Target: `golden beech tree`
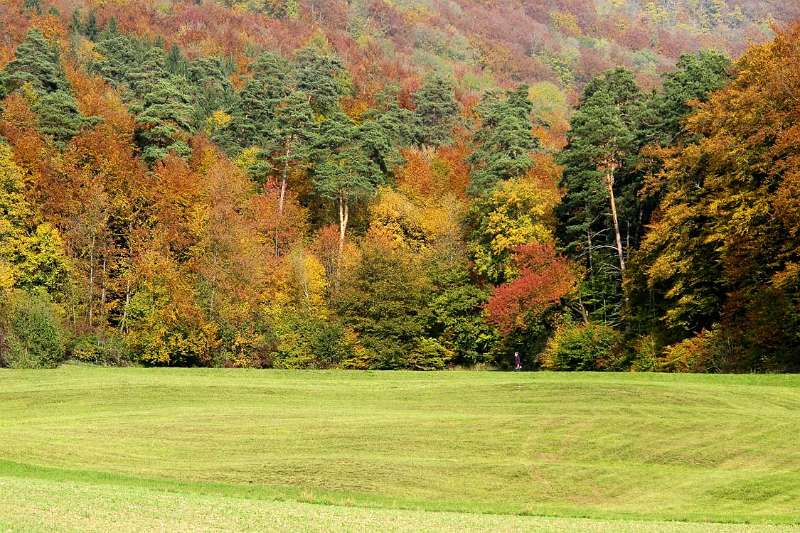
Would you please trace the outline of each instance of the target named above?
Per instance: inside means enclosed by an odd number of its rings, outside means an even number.
[[[406,162],[397,172],[396,179],[399,188],[425,197],[442,195],[451,193],[461,197],[466,197],[466,192],[469,181],[469,166],[466,160],[469,150],[464,139],[457,139],[453,145],[440,147],[435,150],[429,149],[409,149],[402,151]]]
[[[133,266],[136,290],[127,310],[128,343],[139,359],[145,363],[157,365],[209,365],[221,343],[219,337],[219,325],[207,319],[207,315],[198,303],[195,289],[190,282],[192,278],[170,257],[165,238],[162,234],[144,248],[144,253],[135,257]]]
[[[104,132],[115,137],[129,137],[133,135],[135,124],[135,119],[125,105],[118,91],[109,86],[103,79],[97,76],[88,75],[86,72],[67,63],[66,74],[75,95],[78,108],[82,115],[89,117],[99,117],[107,128]]]
[[[81,308],[85,327],[105,326],[109,314],[119,314],[129,293],[124,273],[130,261],[131,234],[135,226],[141,225],[145,217],[146,189],[151,180],[145,173],[144,168],[135,156],[131,129],[127,133],[110,123],[103,122],[77,135],[66,148],[62,156],[57,183],[61,185],[60,191],[42,191],[55,199],[46,205],[50,206],[48,217],[62,229],[71,256],[75,258],[77,283],[81,288],[74,304]]]
[[[250,209],[254,218],[257,222],[257,230],[265,242],[270,242],[273,255],[278,257],[289,250],[292,244],[303,238],[308,233],[308,211],[297,201],[297,194],[293,191],[286,191],[281,213],[278,208],[281,200],[279,183],[269,180],[264,186],[260,194],[253,196],[250,201]]]
[[[152,191],[153,212],[171,250],[179,257],[187,257],[190,252],[190,248],[196,244],[201,230],[207,221],[208,213],[208,198],[203,175],[194,172],[185,160],[174,156],[169,156],[159,163],[154,170],[155,187]]]
[[[192,255],[187,261],[187,268],[194,281],[199,303],[209,320],[218,325],[220,338],[219,355],[224,365],[263,367],[269,359],[271,341],[261,315],[260,309],[273,263],[264,261],[264,257],[272,258],[272,242],[264,243],[258,232],[258,220],[253,219],[248,208],[252,193],[251,184],[246,176],[232,163],[208,145],[199,142],[194,144],[194,155],[190,165],[197,171],[201,171],[205,177],[207,205],[206,217],[198,232],[198,240],[192,248]]]
[[[15,287],[29,289],[43,288],[61,300],[67,288],[70,265],[64,254],[63,243],[58,231],[49,223],[38,223],[36,212],[24,197],[23,170],[13,161],[11,150],[6,146],[0,144],[0,277],[0,288],[7,290]]]
[[[532,243],[545,243],[553,241],[553,228],[555,224],[553,211],[559,200],[558,191],[552,186],[542,186],[538,180],[526,175],[526,178],[504,181],[489,194],[473,202],[467,214],[466,220],[470,242],[469,249],[477,271],[493,282],[500,282],[512,278],[517,272],[513,258],[514,250],[519,246]]]
[[[370,225],[368,235],[379,240],[389,247],[408,250],[418,253],[430,252],[442,239],[459,239],[461,232],[461,220],[465,211],[463,202],[453,194],[446,194],[440,197],[424,197],[410,192],[406,194],[388,187],[384,187],[379,190],[378,195],[370,209]]]
[[[800,76],[796,67],[800,57],[800,24],[779,33],[773,42],[751,48],[736,64],[734,81],[697,108],[684,127],[697,139],[667,160],[659,178],[665,191],[657,217],[640,249],[650,290],[664,295],[663,322],[678,340],[710,329],[715,334],[704,337],[704,346],[718,355],[714,363],[718,368],[748,369],[797,365],[796,355],[800,340],[792,334],[800,320],[800,276],[800,244],[797,229],[800,188],[798,182],[800,115]]]
[[[19,93],[15,93],[4,99],[0,119],[0,134],[13,148],[13,158],[26,172],[26,181],[32,185],[30,191],[32,195],[31,199],[39,203],[48,199],[35,191],[44,186],[45,181],[51,179],[53,172],[51,163],[58,160],[57,154],[48,146],[36,130],[35,126],[37,119],[25,97]]]
[[[335,281],[340,270],[346,271],[352,268],[357,264],[360,254],[358,247],[351,242],[345,243],[343,253],[339,256],[339,229],[337,225],[330,224],[324,226],[318,230],[312,242],[311,249],[315,255],[321,262],[325,270],[327,278]]]

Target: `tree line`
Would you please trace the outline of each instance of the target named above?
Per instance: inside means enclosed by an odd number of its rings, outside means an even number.
[[[15,367],[53,366],[67,359],[103,364],[307,368],[440,369],[455,366],[507,366],[519,350],[527,367],[572,370],[759,371],[796,369],[800,335],[797,156],[793,141],[798,122],[797,27],[779,33],[773,42],[752,47],[735,64],[714,50],[684,55],[655,91],[641,88],[628,69],[608,70],[587,83],[572,114],[563,148],[553,145],[548,117],[526,84],[486,90],[477,102],[464,101],[454,78],[433,70],[406,99],[400,86],[386,85],[368,98],[355,97],[353,73],[321,32],[290,54],[254,49],[244,70],[229,56],[187,57],[178,45],[121,30],[114,17],[101,23],[92,13],[37,15],[31,5],[31,27],[0,72],[0,364]]]

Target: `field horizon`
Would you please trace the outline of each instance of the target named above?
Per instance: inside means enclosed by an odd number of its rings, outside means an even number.
[[[298,520],[309,530],[319,523],[346,530],[386,523],[391,530],[436,529],[473,529],[567,531],[590,519],[596,531],[736,531],[771,526],[777,531],[794,530],[800,522],[800,454],[792,437],[800,426],[800,375],[690,375],[633,373],[383,372],[112,368],[68,366],[46,371],[0,370],[0,489],[9,495],[0,502],[0,526],[28,530],[48,521],[57,529],[103,530],[103,524],[125,521],[131,529],[181,529],[180,516],[191,516],[182,525],[213,529],[213,518],[240,530],[258,529],[257,516],[284,517],[286,531]]]

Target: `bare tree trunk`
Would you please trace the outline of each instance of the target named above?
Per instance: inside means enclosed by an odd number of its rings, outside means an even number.
[[[104,252],[102,263],[102,269],[101,292],[101,312],[104,322],[103,326],[105,326],[106,310],[106,286],[107,264],[107,258]]]
[[[580,292],[578,294],[578,305],[579,305],[578,309],[584,324],[587,325],[589,324],[589,315],[583,302]]]
[[[90,265],[89,272],[88,295],[88,325],[91,329],[93,320],[93,295],[94,273],[94,259],[95,237],[93,233],[91,240],[90,249]]]
[[[591,223],[588,223],[586,232],[588,251],[589,277],[592,287],[594,287],[593,255],[593,245],[591,229]],[[584,323],[585,324],[589,324],[589,316],[582,300],[581,288],[578,289],[579,306],[579,310]]]
[[[631,248],[630,223],[626,219],[626,231],[625,248],[626,252],[628,252]]]
[[[349,218],[349,208],[346,195],[340,193],[339,202],[339,214],[340,228],[338,248],[338,258],[340,262],[343,252],[347,226]]]
[[[219,263],[219,253],[215,250],[213,254],[214,259],[212,263],[214,267],[213,274],[208,277],[212,278],[213,285],[209,299],[209,314],[213,314],[214,310],[216,292],[216,288],[218,284],[217,267]]]
[[[623,247],[617,213],[615,197],[613,188],[614,182],[614,171],[617,165],[611,164],[606,169],[605,179],[608,190],[611,210],[616,242],[616,246],[619,259],[621,273],[624,275],[625,271],[625,263]]]
[[[591,232],[591,223],[587,227],[587,234],[588,256],[589,270],[589,274],[592,279],[594,274],[593,271],[593,244]]]
[[[287,141],[285,153],[285,159],[283,169],[280,189],[278,209],[278,213],[282,216],[284,211],[285,197],[287,189],[288,175],[289,161],[290,149],[290,145],[288,141]]]
[[[279,257],[280,253],[279,244],[279,237],[284,211],[286,194],[288,186],[288,173],[289,165],[290,145],[287,140],[285,152],[285,156],[279,193],[278,210],[278,215],[274,235],[274,251],[275,257]]]
[[[130,300],[130,291],[131,287],[130,280],[130,276],[126,281],[126,291],[125,302],[123,310],[123,314],[122,318],[120,322],[120,332],[124,334],[127,330],[127,321],[128,311]]]

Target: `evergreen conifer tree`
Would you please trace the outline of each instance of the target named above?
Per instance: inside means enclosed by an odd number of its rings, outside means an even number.
[[[339,222],[339,255],[343,249],[350,216],[351,206],[354,201],[371,197],[382,180],[380,169],[368,156],[363,145],[359,140],[357,127],[344,113],[338,112],[322,123],[316,147],[316,165],[314,175],[314,186],[320,196],[336,203]]]
[[[173,152],[180,156],[188,156],[191,152],[186,140],[191,129],[192,112],[191,99],[171,79],[162,79],[157,81],[143,97],[141,109],[136,118],[138,124],[137,131],[137,139],[142,149],[142,156],[149,163],[153,163],[163,158],[168,152]]]
[[[58,146],[63,147],[80,129],[87,121],[79,113],[75,100],[70,93],[61,90],[53,92],[45,93],[37,98],[32,109],[37,113],[39,130],[44,135],[52,139]]]
[[[639,149],[637,142],[642,95],[629,70],[617,69],[605,73],[591,81],[584,91],[580,104],[571,121],[571,128],[567,136],[568,144],[559,157],[559,163],[564,166],[562,184],[565,194],[559,207],[560,236],[569,254],[585,263],[588,271],[588,286],[584,286],[587,302],[605,319],[617,319],[622,308],[621,283],[624,276],[629,242],[628,235],[632,226],[631,213],[636,211],[637,206],[620,203],[621,198],[632,202],[630,195],[624,195],[624,191],[635,186],[631,181],[640,182],[641,177],[630,171]],[[592,294],[596,287],[602,294]],[[608,254],[609,249],[614,251],[613,255]]]
[[[346,70],[338,57],[316,46],[308,46],[298,52],[295,60],[297,88],[309,95],[311,107],[317,115],[327,115],[336,111],[339,105],[339,101],[346,92]]]
[[[79,8],[75,8],[72,12],[69,24],[68,29],[70,35],[74,35],[79,34],[83,32],[83,28],[81,16]]]
[[[91,10],[87,18],[86,24],[83,29],[83,33],[91,40],[94,41],[98,38],[100,31],[97,21],[95,10]]]
[[[30,88],[33,92],[32,108],[37,114],[40,131],[57,145],[63,147],[79,130],[84,123],[84,119],[80,115],[61,63],[59,50],[56,46],[47,41],[38,29],[33,29],[27,35],[25,39],[17,48],[14,59],[6,66],[3,77],[6,91],[10,92],[25,87]]]
[[[309,101],[309,97],[301,91],[290,93],[276,103],[274,125],[275,143],[278,147],[274,158],[280,167],[281,176],[278,214],[283,214],[289,169],[292,164],[301,164],[309,159],[310,153],[310,142],[315,126]]]
[[[227,75],[224,61],[216,57],[205,57],[191,62],[188,66],[187,71],[189,82],[193,85],[194,105],[193,121],[195,128],[199,128],[213,112],[226,110],[235,105],[235,96],[232,85]]]
[[[5,66],[6,89],[11,92],[28,83],[36,91],[41,93],[52,92],[60,90],[69,91],[69,86],[61,63],[59,49],[47,40],[39,29],[31,29],[16,50],[15,58]]]
[[[479,146],[469,158],[472,167],[470,193],[477,195],[490,191],[499,181],[511,179],[524,175],[532,166],[531,153],[539,144],[532,134],[532,123],[531,119],[532,105],[528,97],[528,86],[522,85],[515,90],[510,92],[502,99],[493,94],[488,95],[477,110],[482,122],[481,128],[474,137]]]
[[[416,113],[419,125],[418,140],[420,145],[437,146],[447,144],[452,141],[452,130],[458,118],[458,105],[455,99],[454,89],[451,81],[439,75],[434,75],[427,78],[420,90],[415,93],[413,99],[416,106]]]

